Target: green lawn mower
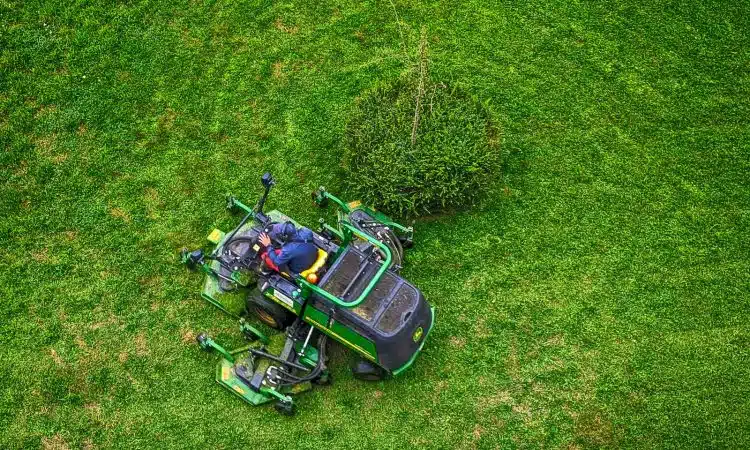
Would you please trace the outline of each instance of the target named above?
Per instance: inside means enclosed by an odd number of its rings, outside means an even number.
[[[285,415],[295,412],[292,395],[310,389],[311,385],[331,383],[326,362],[327,339],[332,339],[354,351],[358,358],[352,369],[355,378],[372,381],[398,375],[411,366],[433,327],[434,311],[417,288],[399,276],[405,250],[412,246],[413,230],[396,223],[381,213],[356,202],[345,203],[322,188],[312,193],[313,201],[322,208],[331,202],[338,206],[336,227],[321,219],[318,232],[313,232],[313,240],[318,252],[317,261],[298,275],[281,266],[277,272],[268,268],[262,258],[263,247],[259,242],[260,233],[269,233],[274,224],[291,222],[297,227],[301,226],[279,211],[263,212],[264,206],[275,180],[268,172],[261,179],[265,191],[253,209],[229,195],[227,209],[245,213],[238,226],[226,233],[215,229],[207,239],[216,245],[212,252],[182,250],[181,260],[192,269],[201,269],[206,275],[201,297],[224,312],[240,320],[240,330],[252,343],[240,349],[227,350],[203,333],[197,337],[200,347],[220,354],[216,375],[217,382],[252,405],[275,401],[277,410]],[[250,324],[249,315],[255,315],[265,326],[286,331],[269,337]],[[245,311],[236,312],[227,304],[240,297]]]

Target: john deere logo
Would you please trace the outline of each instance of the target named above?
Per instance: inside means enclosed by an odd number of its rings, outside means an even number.
[[[417,342],[422,338],[423,334],[423,329],[422,327],[418,327],[413,334],[413,341],[416,342]]]

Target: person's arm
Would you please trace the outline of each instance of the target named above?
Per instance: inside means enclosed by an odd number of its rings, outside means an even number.
[[[294,256],[293,252],[291,250],[287,244],[281,248],[281,252],[277,253],[273,251],[268,251],[268,257],[276,266],[280,268],[288,263]]]
[[[294,246],[287,244],[282,246],[281,250],[274,250],[270,237],[265,233],[261,233],[259,236],[259,241],[264,248],[264,257],[269,262],[276,266],[275,270],[280,270],[284,266],[292,259],[296,256]]]

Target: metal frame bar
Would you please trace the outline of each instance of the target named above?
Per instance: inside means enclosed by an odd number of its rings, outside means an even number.
[[[340,306],[348,308],[353,308],[363,303],[392,262],[392,255],[390,250],[386,245],[369,235],[360,231],[350,224],[346,222],[339,222],[343,229],[343,234],[351,240],[351,235],[356,235],[381,249],[386,256],[386,260],[382,264],[380,268],[356,300],[348,302],[336,296],[316,285],[309,282],[302,277],[298,277],[297,280],[301,287],[301,295],[305,297],[309,296],[312,291],[319,295]]]

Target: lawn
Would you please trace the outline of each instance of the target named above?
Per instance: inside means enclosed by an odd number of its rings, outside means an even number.
[[[750,447],[750,10],[743,0],[691,2],[465,1],[183,1],[69,2],[0,0],[0,337],[0,448],[566,448],[625,447],[648,448]],[[431,78],[459,83],[489,105],[502,130],[503,173],[483,201],[460,212],[417,219],[416,244],[403,271],[437,309],[437,324],[419,360],[402,377],[369,385],[351,379],[344,350],[333,349],[334,385],[299,397],[299,415],[281,418],[270,407],[248,407],[212,382],[215,357],[199,351],[193,337],[204,329],[226,344],[241,343],[236,324],[199,298],[201,279],[178,264],[179,248],[200,246],[213,227],[228,228],[238,220],[224,211],[225,192],[250,201],[259,195],[259,174],[270,169],[280,181],[268,204],[312,226],[321,213],[309,203],[309,192],[321,184],[339,193],[339,161],[345,124],[356,97],[379,82],[395,79],[405,68],[404,49],[414,54],[422,25],[428,30]]]

